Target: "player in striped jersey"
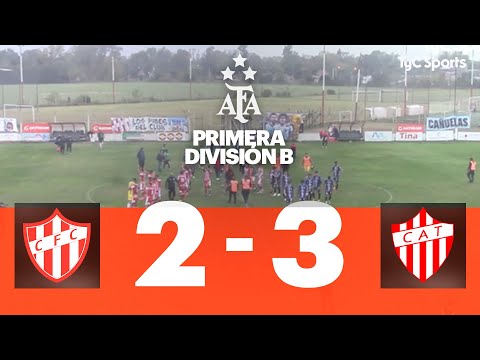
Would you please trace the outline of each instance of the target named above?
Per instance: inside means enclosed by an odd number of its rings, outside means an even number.
[[[273,192],[272,196],[281,196],[281,177],[282,173],[280,168],[275,168],[273,171],[273,177],[274,179],[273,184],[274,182],[273,188]]]
[[[302,201],[306,201],[307,199],[307,191],[308,189],[306,183],[305,185],[305,180],[301,180],[300,184],[298,186],[298,190],[299,200]]]
[[[307,174],[306,178],[305,176],[305,181],[307,185],[307,200],[312,200],[314,197],[314,191],[313,176],[309,174]]]
[[[188,182],[186,174],[184,169],[183,168],[177,178],[177,182],[179,187],[179,193],[180,201],[185,201],[189,191]]]
[[[259,194],[264,192],[264,184],[263,186],[264,178],[264,169],[262,165],[260,164],[257,168],[255,176],[256,183],[256,187],[257,191]]]
[[[145,188],[146,172],[144,168],[142,167],[140,167],[138,172],[139,178],[138,187],[139,185],[138,191],[139,189],[139,195],[140,199],[144,199],[145,193]]]
[[[149,176],[145,185],[145,199],[144,206],[147,207],[153,204],[154,196],[154,188],[153,177],[151,176]]]
[[[325,203],[329,204],[331,203],[332,195],[333,190],[335,185],[334,182],[334,181],[329,175],[328,177],[325,181]]]
[[[153,183],[154,193],[153,198],[153,202],[155,203],[161,201],[162,179],[155,173],[154,172]]]
[[[338,190],[339,183],[340,177],[340,173],[342,172],[342,168],[339,166],[337,161],[334,161],[334,164],[331,170],[332,177],[334,184],[334,189],[337,190]]]
[[[293,202],[294,192],[294,186],[290,179],[285,189],[285,201],[289,204]]]
[[[206,164],[208,165],[202,167],[203,173],[204,194],[206,196],[211,196],[211,185],[212,187],[211,180],[212,172],[213,172],[209,164]]]
[[[312,177],[313,195],[313,196],[312,200],[316,200],[320,201],[321,197],[321,187],[322,181],[321,177],[318,172],[319,171],[315,171]]]
[[[287,192],[288,185],[290,182],[290,177],[288,173],[288,171],[286,171],[282,173],[281,178],[281,189],[283,196],[284,200],[287,201],[286,198],[287,200],[286,190]]]
[[[269,179],[271,188],[271,192],[272,196],[274,196],[275,184],[275,175],[274,177],[275,172],[275,168],[273,165],[269,173]]]

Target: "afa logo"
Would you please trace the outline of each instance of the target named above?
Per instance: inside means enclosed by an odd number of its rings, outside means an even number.
[[[258,104],[256,100],[254,90],[252,85],[244,86],[236,85],[231,85],[226,82],[228,80],[234,81],[235,71],[230,69],[231,68],[227,66],[226,70],[221,71],[227,89],[236,94],[236,106],[235,108],[229,92],[227,94],[220,110],[216,115],[224,115],[224,111],[228,110],[228,115],[237,115],[233,118],[244,124],[250,121],[243,116],[252,115],[261,115]],[[246,71],[242,71],[245,76],[243,81],[247,82],[249,80],[254,81],[256,72],[249,66]],[[232,58],[235,62],[235,67],[245,68],[245,62],[247,59],[238,54],[237,58]],[[244,106],[246,101],[246,106]]]
[[[403,288],[407,287],[428,288],[465,288],[466,284],[465,272],[466,268],[466,204],[382,204],[381,263],[382,288]]]
[[[99,231],[100,219],[99,204],[15,204],[15,288],[57,287],[80,288],[98,288],[100,284],[100,244]]]

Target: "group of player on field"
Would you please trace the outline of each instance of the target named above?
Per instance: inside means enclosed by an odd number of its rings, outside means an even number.
[[[271,196],[280,197],[288,204],[293,202],[296,195],[298,201],[321,201],[323,189],[323,201],[329,204],[331,203],[333,191],[338,189],[342,167],[335,161],[328,176],[324,179],[314,167],[311,157],[306,153],[302,160],[305,176],[295,188],[287,167],[283,167],[279,164],[272,166],[268,174]],[[224,188],[228,196],[228,203],[237,203],[237,193],[241,193],[245,206],[248,206],[249,196],[252,191],[260,194],[264,192],[265,171],[263,165],[253,166],[249,165],[239,166],[240,177],[236,177],[234,166],[217,164],[213,166],[208,165],[200,166],[202,173],[204,196],[212,196],[212,177],[215,176],[218,182],[222,173],[224,177]],[[162,179],[152,170],[145,171],[144,168],[139,168],[138,177],[131,180],[128,185],[128,200],[127,207],[139,207],[138,201],[143,199],[145,207],[162,200]],[[178,185],[179,201],[186,201],[192,186],[192,181],[195,177],[196,165],[188,165],[182,164],[178,176],[170,173],[165,182],[165,187],[168,192],[168,200],[176,200],[176,189]]]

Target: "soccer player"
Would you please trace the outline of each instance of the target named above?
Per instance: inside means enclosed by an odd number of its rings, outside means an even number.
[[[290,177],[288,173],[289,172],[284,172],[281,176],[281,189],[283,196],[284,200],[287,201],[287,189],[290,182]]]
[[[313,162],[309,154],[307,153],[305,153],[303,159],[303,165],[305,173],[310,173],[310,172],[312,168]]]
[[[177,182],[179,187],[179,193],[180,201],[185,201],[185,200],[188,195],[188,189],[189,191],[188,184],[188,180],[184,170],[183,168],[177,178]]]
[[[325,203],[330,204],[331,202],[332,196],[332,192],[335,185],[334,181],[329,175],[328,177],[325,181]]]
[[[281,196],[281,177],[282,173],[280,168],[274,168],[273,173],[273,192],[272,196]]]
[[[322,181],[321,177],[318,172],[319,171],[315,171],[313,177],[312,175],[313,189],[313,200],[317,200],[320,201],[321,197],[321,187]]]
[[[161,195],[162,183],[162,179],[155,173],[154,172],[153,183],[154,191],[153,202],[155,203],[161,201]]]
[[[258,191],[257,191],[259,194],[264,192],[264,187],[263,183],[264,179],[264,170],[262,165],[261,164],[257,167],[255,179],[256,181],[256,187]]]
[[[174,173],[170,173],[170,175],[166,180],[165,184],[168,192],[168,199],[171,201],[175,200],[176,193],[176,189],[177,179],[173,174]]]
[[[155,190],[154,185],[153,178],[152,176],[148,176],[147,181],[145,185],[145,199],[144,203],[145,207],[147,207],[153,204],[154,200],[154,194]]]
[[[137,207],[138,193],[138,189],[137,180],[138,179],[134,178],[128,183],[127,202],[127,208],[132,208]]]
[[[302,179],[300,182],[299,186],[298,184],[298,190],[299,200],[302,201],[306,201],[307,191],[307,187],[304,180]]]
[[[476,162],[472,156],[469,161],[468,167],[467,170],[467,177],[469,181],[469,183],[473,183],[474,181],[476,166]]]
[[[273,197],[274,195],[275,179],[275,166],[272,166],[272,167],[269,173],[269,177],[271,189],[271,193]]]
[[[211,180],[212,170],[209,165],[203,167],[203,176],[204,192],[205,196],[211,196]]]
[[[285,192],[286,196],[285,201],[289,204],[293,202],[294,190],[294,186],[290,179],[289,178],[289,182],[286,187]]]
[[[340,173],[342,172],[342,168],[338,165],[337,161],[334,161],[334,164],[331,170],[332,177],[334,182],[334,189],[337,190],[338,190],[340,177]]]
[[[138,174],[139,176],[139,190],[140,198],[143,199],[145,195],[145,184],[146,172],[143,167],[140,167],[139,170]]]

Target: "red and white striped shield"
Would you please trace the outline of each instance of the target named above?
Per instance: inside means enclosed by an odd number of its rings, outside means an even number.
[[[57,283],[66,279],[70,276],[79,268],[85,257],[89,246],[91,225],[88,223],[79,223],[71,221],[64,217],[57,208],[50,217],[44,220],[34,223],[23,223],[23,229],[24,239],[27,251],[32,262],[40,273],[50,280]]]
[[[398,224],[392,224],[392,233],[395,249],[398,256],[409,272],[423,282],[427,280],[437,272],[444,263],[450,253],[454,239],[454,225],[439,221],[431,217],[423,207],[416,216],[404,223]]]

